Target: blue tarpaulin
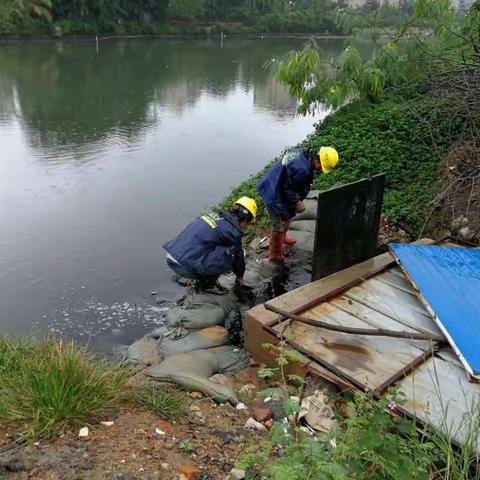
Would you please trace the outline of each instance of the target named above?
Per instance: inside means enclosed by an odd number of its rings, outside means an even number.
[[[390,248],[398,262],[402,266],[420,294],[423,301],[469,373],[473,376],[480,376],[480,250],[471,248],[464,248],[437,246],[423,246],[404,244],[391,244]]]

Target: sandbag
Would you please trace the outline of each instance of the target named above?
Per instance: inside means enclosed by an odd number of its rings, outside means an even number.
[[[298,213],[292,220],[292,221],[303,220],[315,220],[317,216],[317,213],[318,203],[316,199],[308,199],[308,198],[304,200],[305,209],[302,213]]]
[[[311,190],[306,197],[306,199],[318,199],[318,197],[321,192],[320,190]]]
[[[135,342],[128,347],[128,358],[130,362],[137,363],[147,365],[152,365],[158,361],[157,354],[157,339],[151,336],[144,336],[143,338]]]
[[[217,305],[207,304],[197,306],[195,309],[186,309],[182,307],[174,307],[168,312],[165,318],[166,325],[172,328],[179,326],[189,330],[195,330],[224,324],[226,316],[225,310],[221,307]]]
[[[200,391],[218,401],[228,401],[234,404],[238,403],[234,390],[208,379],[215,373],[221,373],[234,372],[248,367],[248,356],[243,350],[229,346],[223,346],[204,350],[198,350],[169,357],[161,364],[152,366],[146,369],[144,373],[159,380],[174,382],[186,389]]]
[[[299,231],[303,231],[313,233],[315,233],[316,227],[316,220],[300,220],[296,221],[292,221],[290,225],[289,230]]]
[[[230,312],[234,308],[236,301],[236,297],[231,293],[224,295],[219,295],[204,293],[194,294],[196,293],[188,293],[178,301],[176,306],[169,310],[165,318],[166,325],[171,328],[178,326],[182,326],[187,329],[191,329],[195,330],[224,324],[225,319]]]
[[[187,309],[194,309],[200,306],[205,305],[213,305],[218,306],[223,308],[225,312],[225,315],[228,315],[235,305],[236,301],[235,296],[231,293],[224,295],[220,295],[205,293],[190,293],[182,298],[177,302],[177,306]]]
[[[301,231],[295,231],[291,230],[293,231],[289,231],[289,237],[293,238],[293,239],[297,240],[296,247],[304,251],[313,252],[314,248],[314,234],[309,232]]]
[[[176,339],[171,336],[165,337],[161,337],[157,342],[157,355],[159,359],[164,359],[170,356],[202,349],[206,349],[228,344],[229,333],[224,327],[216,326],[200,330],[191,332],[183,338]]]

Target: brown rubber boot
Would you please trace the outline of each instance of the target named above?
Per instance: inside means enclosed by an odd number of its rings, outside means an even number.
[[[272,262],[283,263],[284,261],[283,249],[284,233],[282,232],[278,232],[272,231],[269,246],[269,260]]]

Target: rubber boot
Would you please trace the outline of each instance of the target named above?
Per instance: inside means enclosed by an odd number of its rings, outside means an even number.
[[[292,246],[296,244],[297,242],[297,240],[291,237],[288,237],[287,235],[288,229],[284,231],[283,236],[283,242],[285,245]]]
[[[284,232],[280,232],[272,231],[269,246],[269,260],[272,262],[283,263],[284,259],[283,250]]]
[[[290,226],[290,222],[287,222],[289,223],[285,225],[283,240],[283,243],[286,245],[292,246],[296,244],[297,242],[297,240],[288,236],[288,231]]]

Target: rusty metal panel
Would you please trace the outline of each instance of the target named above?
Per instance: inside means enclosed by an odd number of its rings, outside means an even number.
[[[462,444],[469,438],[476,439],[478,448],[478,415],[480,404],[480,388],[478,384],[470,383],[464,373],[464,369],[450,347],[444,347],[435,356],[419,367],[409,376],[405,377],[399,384],[399,388],[406,396],[406,404],[402,406],[407,413],[418,418],[423,422],[429,424],[438,431],[454,439],[457,443]]]
[[[292,321],[285,333],[286,336],[292,338],[307,351],[335,366],[345,374],[361,383],[370,390],[376,389],[396,373],[412,362],[432,346],[430,342],[397,338],[362,336],[330,331]],[[415,309],[422,308],[416,297],[403,291],[399,293],[396,286],[375,282],[374,277],[332,299],[304,312],[303,316],[339,325],[363,328],[381,327],[386,329],[408,331],[428,331],[439,334],[435,325],[430,318],[415,313]],[[372,292],[384,298],[395,298],[395,314],[408,314],[408,326],[376,309],[369,308],[365,304],[353,301],[347,296],[353,292],[360,300],[371,299]],[[284,322],[275,327],[276,332],[282,332],[286,326]],[[384,301],[383,307],[387,313],[393,308]],[[404,287],[413,291],[407,282]]]
[[[320,329],[309,325],[293,322],[285,332],[286,336],[293,339],[308,351],[335,366],[347,375],[353,378],[362,384],[369,390],[374,390],[380,386],[397,372],[421,355],[423,350],[414,345],[412,341],[385,337],[375,337],[376,341],[372,341],[371,337],[343,334]],[[276,331],[281,332],[285,327],[281,324],[275,327]]]
[[[312,279],[316,280],[361,262],[376,255],[377,239],[383,200],[385,181],[385,173],[367,180],[363,180],[321,192],[318,197],[318,206],[313,259],[313,270]]]
[[[403,284],[397,283],[395,287],[393,285],[395,276],[393,272],[401,272],[399,268],[393,268],[382,274],[378,275],[370,280],[359,285],[346,292],[346,297],[353,303],[358,304],[357,306],[363,314],[367,315],[370,310],[374,309],[381,312],[403,325],[403,329],[409,331],[409,327],[418,332],[429,333],[433,335],[442,336],[440,329],[432,320],[415,294],[410,284],[406,280]]]

